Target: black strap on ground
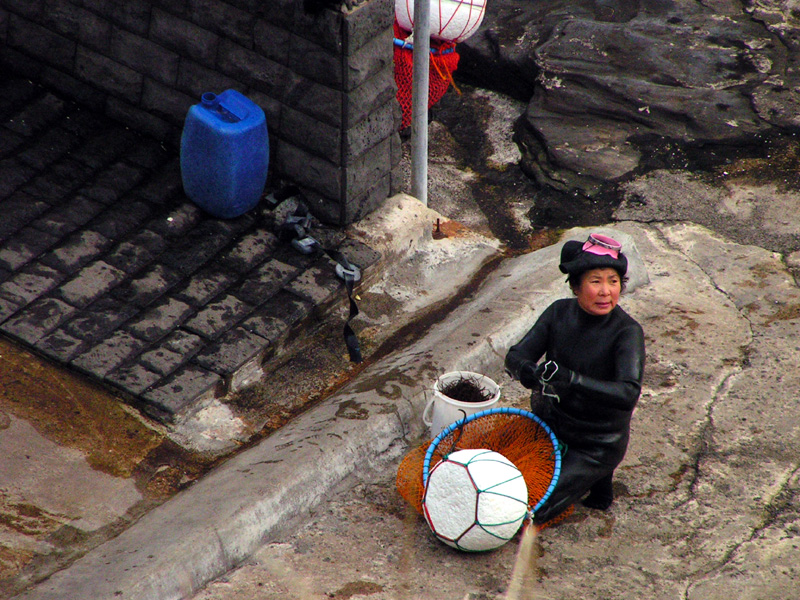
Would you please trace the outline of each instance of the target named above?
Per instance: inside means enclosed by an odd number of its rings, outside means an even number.
[[[358,363],[363,361],[358,340],[350,325],[350,321],[358,315],[359,311],[356,303],[353,297],[353,292],[355,281],[355,276],[358,271],[340,251],[333,249],[324,249],[325,253],[333,260],[342,267],[341,272],[347,292],[349,301],[349,315],[344,325],[343,334],[345,342],[351,362]]]
[[[322,251],[338,264],[337,275],[344,280],[349,300],[349,315],[344,325],[343,336],[351,362],[361,363],[363,359],[361,354],[359,342],[354,331],[350,325],[350,321],[358,315],[359,311],[353,296],[353,291],[355,283],[360,276],[359,268],[352,264],[343,253],[336,249],[326,249],[315,239],[308,234],[311,222],[307,206],[301,201],[302,194],[294,185],[279,191],[272,195],[277,202],[273,201],[275,206],[284,200],[293,197],[298,197],[298,205],[295,211],[278,229],[278,238],[283,241],[291,242],[293,248],[304,255]]]

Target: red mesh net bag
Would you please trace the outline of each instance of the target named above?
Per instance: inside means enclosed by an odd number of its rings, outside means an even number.
[[[500,453],[512,462],[522,474],[528,489],[529,510],[534,513],[550,495],[559,477],[561,466],[561,451],[558,441],[550,428],[533,413],[513,408],[494,408],[471,415],[445,429],[439,436],[411,451],[405,456],[398,469],[396,483],[400,495],[421,514],[427,474],[437,463],[452,452],[465,449],[487,449]],[[562,520],[572,512],[572,506],[539,528],[553,525]]]
[[[410,34],[402,29],[395,20],[394,27],[395,42],[394,49],[394,72],[397,89],[397,98],[402,110],[402,121],[401,130],[411,125],[412,116],[412,87],[413,65],[413,53],[411,44],[405,44],[405,40]],[[452,75],[457,69],[459,58],[454,42],[442,41],[432,39],[429,75],[429,89],[428,108],[432,106],[442,98],[452,83],[455,87]]]

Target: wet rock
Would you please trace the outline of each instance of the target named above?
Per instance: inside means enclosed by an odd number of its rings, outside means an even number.
[[[516,137],[523,154],[521,166],[537,183],[561,191],[596,196],[606,182],[619,180],[644,167],[654,144],[671,140],[685,145],[746,144],[769,130],[797,127],[800,96],[795,90],[798,76],[796,48],[800,42],[800,18],[780,0],[760,0],[745,7],[731,0],[680,2],[657,0],[581,0],[577,1],[495,0],[479,32],[458,47],[462,56],[458,74],[472,84],[494,89],[529,102],[527,113],[517,122]]]

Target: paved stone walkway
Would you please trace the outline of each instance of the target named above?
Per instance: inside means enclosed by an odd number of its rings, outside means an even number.
[[[58,362],[115,388],[122,396],[164,422],[235,386],[242,373],[254,373],[317,309],[347,298],[343,283],[335,276],[335,265],[325,254],[302,255],[277,239],[274,214],[261,206],[236,219],[218,220],[202,212],[183,194],[178,153],[22,79],[0,82],[0,333]],[[319,228],[312,232],[325,247],[337,247],[363,269],[375,263],[377,254],[338,231]]]

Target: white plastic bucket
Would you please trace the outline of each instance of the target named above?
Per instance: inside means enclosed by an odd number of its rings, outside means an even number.
[[[428,402],[422,414],[423,421],[430,429],[431,438],[437,436],[445,427],[474,413],[491,408],[500,400],[500,388],[498,384],[487,376],[469,371],[454,371],[442,375],[438,378],[433,387],[433,396]],[[464,402],[448,397],[442,393],[442,389],[463,378],[471,379],[491,394],[491,399],[481,402]]]

